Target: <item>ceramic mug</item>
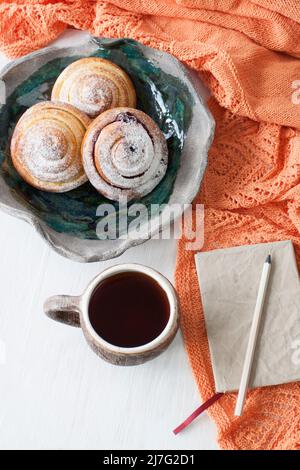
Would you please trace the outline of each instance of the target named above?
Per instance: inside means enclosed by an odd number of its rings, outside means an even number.
[[[178,320],[179,312],[177,295],[174,288],[167,278],[152,268],[137,264],[122,264],[108,268],[94,278],[89,284],[81,296],[56,295],[47,299],[44,305],[44,311],[46,315],[55,320],[73,326],[81,327],[88,343],[95,353],[106,361],[116,365],[135,365],[143,363],[157,356],[165,350],[174,338],[178,328]],[[94,329],[89,318],[89,305],[92,295],[99,284],[104,280],[117,274],[127,272],[133,272],[145,274],[155,280],[167,295],[170,309],[169,319],[164,329],[155,339],[148,343],[135,347],[120,347],[110,343],[103,339]]]

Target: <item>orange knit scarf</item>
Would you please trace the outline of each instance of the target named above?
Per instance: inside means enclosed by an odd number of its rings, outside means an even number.
[[[215,139],[209,155],[209,164],[198,200],[205,204],[205,250],[236,245],[286,239],[293,239],[297,258],[300,263],[300,60],[300,4],[298,0],[113,0],[109,2],[92,0],[40,1],[0,2],[0,47],[9,56],[19,56],[45,45],[55,38],[68,26],[85,29],[94,35],[108,37],[132,37],[150,46],[163,49],[175,55],[187,65],[198,71],[212,92],[211,108],[217,123]],[[218,438],[221,446],[227,449],[300,449],[300,383],[254,390],[249,395],[243,417],[233,418],[235,394],[225,394],[209,411],[219,430]],[[206,401],[214,392],[214,383],[196,274],[193,253],[185,250],[185,239],[179,242],[176,281],[182,308],[182,328],[189,357],[202,398]]]

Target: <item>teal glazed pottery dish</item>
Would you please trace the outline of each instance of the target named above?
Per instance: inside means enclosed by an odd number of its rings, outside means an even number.
[[[118,256],[130,247],[143,242],[164,228],[164,213],[166,204],[178,204],[182,206],[191,202],[197,193],[207,164],[207,156],[214,132],[214,121],[203,100],[206,92],[198,77],[172,56],[166,53],[146,47],[135,41],[127,39],[110,39],[89,38],[76,47],[42,49],[11,63],[0,73],[0,79],[5,83],[6,103],[0,106],[0,208],[32,224],[44,239],[59,253],[71,259],[84,262],[105,260]],[[10,141],[13,130],[20,116],[33,104],[50,99],[51,91],[55,80],[66,66],[82,57],[103,57],[119,65],[129,74],[135,86],[137,97],[137,108],[149,114],[161,129],[167,139],[169,163],[166,175],[156,188],[141,200],[128,203],[128,208],[136,202],[143,204],[147,212],[139,227],[140,237],[130,237],[130,218],[126,218],[127,236],[122,235],[124,208],[122,204],[110,202],[102,196],[88,183],[72,191],[57,194],[40,191],[24,182],[14,168],[10,156]],[[114,204],[114,216],[117,220],[117,237],[109,235],[106,222],[108,216],[105,210],[108,204]]]

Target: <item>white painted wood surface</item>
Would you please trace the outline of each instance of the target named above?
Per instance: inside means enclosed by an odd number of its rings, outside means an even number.
[[[176,252],[176,241],[153,240],[128,251],[119,258],[108,262],[89,264],[81,264],[70,261],[58,255],[43,242],[30,226],[21,221],[0,212],[1,280],[0,297],[0,449],[217,449],[215,426],[205,413],[180,435],[174,437],[172,430],[200,404],[200,398],[190,369],[180,333],[165,353],[147,364],[130,368],[113,367],[100,359],[87,347],[80,330],[53,322],[43,315],[42,306],[45,299],[52,294],[79,294],[91,278],[105,267],[122,262],[138,262],[154,267],[173,280]],[[67,45],[81,40],[82,33],[68,31],[56,43]],[[0,54],[0,66],[5,65],[9,60]]]

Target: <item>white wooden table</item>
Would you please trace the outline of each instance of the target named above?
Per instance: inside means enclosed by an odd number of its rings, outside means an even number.
[[[126,368],[111,366],[100,359],[87,347],[80,330],[50,321],[42,312],[43,301],[50,295],[66,293],[73,294],[80,293],[92,277],[107,266],[123,262],[138,262],[157,268],[172,281],[175,267],[176,243],[172,240],[153,240],[128,251],[119,258],[106,262],[90,264],[79,264],[63,258],[50,249],[28,224],[0,212],[1,280],[0,303],[0,449],[9,449],[213,449],[217,448],[215,426],[205,413],[180,435],[174,436],[171,430],[177,425],[200,404],[200,398],[190,369],[180,333],[166,352],[151,362],[131,368]],[[65,45],[80,41],[84,33],[68,31],[56,42]],[[9,60],[2,55],[0,59],[0,67],[4,66]]]

